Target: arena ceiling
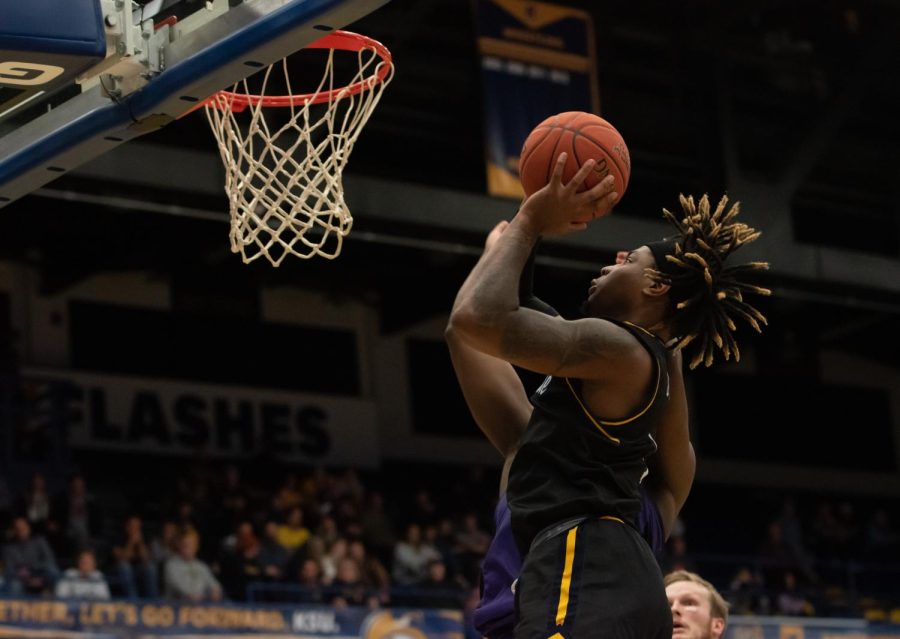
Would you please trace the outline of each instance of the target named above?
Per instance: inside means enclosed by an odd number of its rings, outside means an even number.
[[[548,246],[546,255],[559,267],[544,278],[555,290],[576,296],[592,267],[655,223],[661,206],[675,207],[678,192],[756,193],[755,201],[772,207],[757,219],[772,221],[786,241],[769,246],[765,257],[776,264],[770,282],[783,293],[771,308],[791,335],[806,334],[813,342],[873,356],[893,365],[900,360],[900,345],[887,346],[872,335],[895,335],[900,327],[900,191],[900,88],[896,61],[900,59],[900,5],[890,1],[682,2],[639,0],[626,3],[568,2],[595,15],[602,113],[621,130],[631,149],[634,170],[628,194],[616,214],[624,220],[622,237]],[[397,76],[359,140],[348,170],[348,197],[361,214],[339,260],[285,263],[278,271],[262,264],[245,267],[229,252],[214,142],[203,116],[198,113],[125,146],[0,212],[0,258],[26,261],[39,267],[44,292],[58,292],[95,272],[138,269],[160,278],[189,280],[198,292],[224,281],[253,287],[259,283],[303,285],[380,301],[386,331],[448,309],[453,292],[477,254],[484,232],[497,218],[514,213],[516,202],[485,198],[480,79],[471,4],[453,0],[396,0],[352,27],[389,45],[397,62]],[[305,64],[299,57],[291,63],[300,72]]]

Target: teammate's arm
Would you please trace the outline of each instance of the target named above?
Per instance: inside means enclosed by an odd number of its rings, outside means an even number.
[[[492,444],[505,458],[515,451],[517,443],[531,416],[532,408],[520,379],[509,363],[495,357],[482,353],[468,345],[461,339],[451,322],[444,333],[455,372],[466,402],[476,423]],[[509,224],[504,221],[495,226],[486,241],[485,252],[490,251]],[[519,285],[519,296],[533,297],[531,292],[530,273],[526,273],[528,281]],[[454,309],[459,302],[458,297]]]
[[[670,398],[666,405],[656,436],[658,448],[657,452],[648,459],[649,474],[647,480],[647,490],[653,497],[659,511],[666,537],[668,537],[675,519],[686,501],[694,479],[696,464],[695,454],[689,436],[688,408],[682,371],[682,358],[680,351],[670,353],[668,359],[668,369],[670,384]]]
[[[518,375],[509,363],[478,351],[464,343],[449,326],[445,334],[455,372],[467,404],[476,423],[494,447],[505,457],[512,453],[531,416],[532,408]]]

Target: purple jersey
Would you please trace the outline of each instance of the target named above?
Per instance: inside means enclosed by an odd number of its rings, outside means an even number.
[[[515,625],[515,604],[512,584],[521,572],[522,561],[510,528],[510,512],[505,494],[500,497],[495,510],[495,533],[482,564],[482,593],[481,600],[473,615],[474,626],[482,635],[491,639],[512,639]],[[658,559],[663,549],[665,540],[660,516],[655,503],[641,487],[641,506],[638,518],[638,530]]]
[[[495,533],[482,564],[482,597],[473,615],[474,626],[483,635],[491,639],[512,638],[515,622],[514,594],[511,587],[521,570],[522,560],[513,537],[510,525],[510,512],[505,494],[501,494],[495,510]]]
[[[643,487],[640,488],[641,506],[637,521],[639,533],[649,545],[652,552],[658,561],[661,559],[665,544],[665,534],[663,528],[660,514],[655,502],[647,493]]]

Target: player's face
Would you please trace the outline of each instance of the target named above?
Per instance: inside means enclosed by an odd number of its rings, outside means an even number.
[[[606,316],[614,317],[629,310],[640,303],[642,289],[651,283],[645,272],[646,269],[655,265],[652,253],[648,247],[644,246],[624,254],[619,253],[615,264],[607,266],[601,269],[599,276],[591,280],[587,299],[584,305],[585,314],[595,317]]]
[[[718,639],[724,630],[724,619],[712,617],[709,592],[700,584],[688,581],[679,581],[669,585],[666,589],[667,597],[673,617],[673,639]]]

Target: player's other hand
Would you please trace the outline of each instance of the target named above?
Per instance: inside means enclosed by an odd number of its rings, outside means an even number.
[[[490,232],[486,238],[484,251],[485,253],[489,252],[496,243],[498,239],[503,233],[509,225],[508,221],[503,220],[496,225]]]
[[[585,229],[588,222],[609,212],[619,195],[614,191],[614,177],[610,175],[590,189],[579,192],[584,181],[593,169],[595,163],[592,159],[585,162],[568,184],[561,181],[567,153],[560,153],[549,183],[526,199],[518,213],[537,235],[562,235]]]

